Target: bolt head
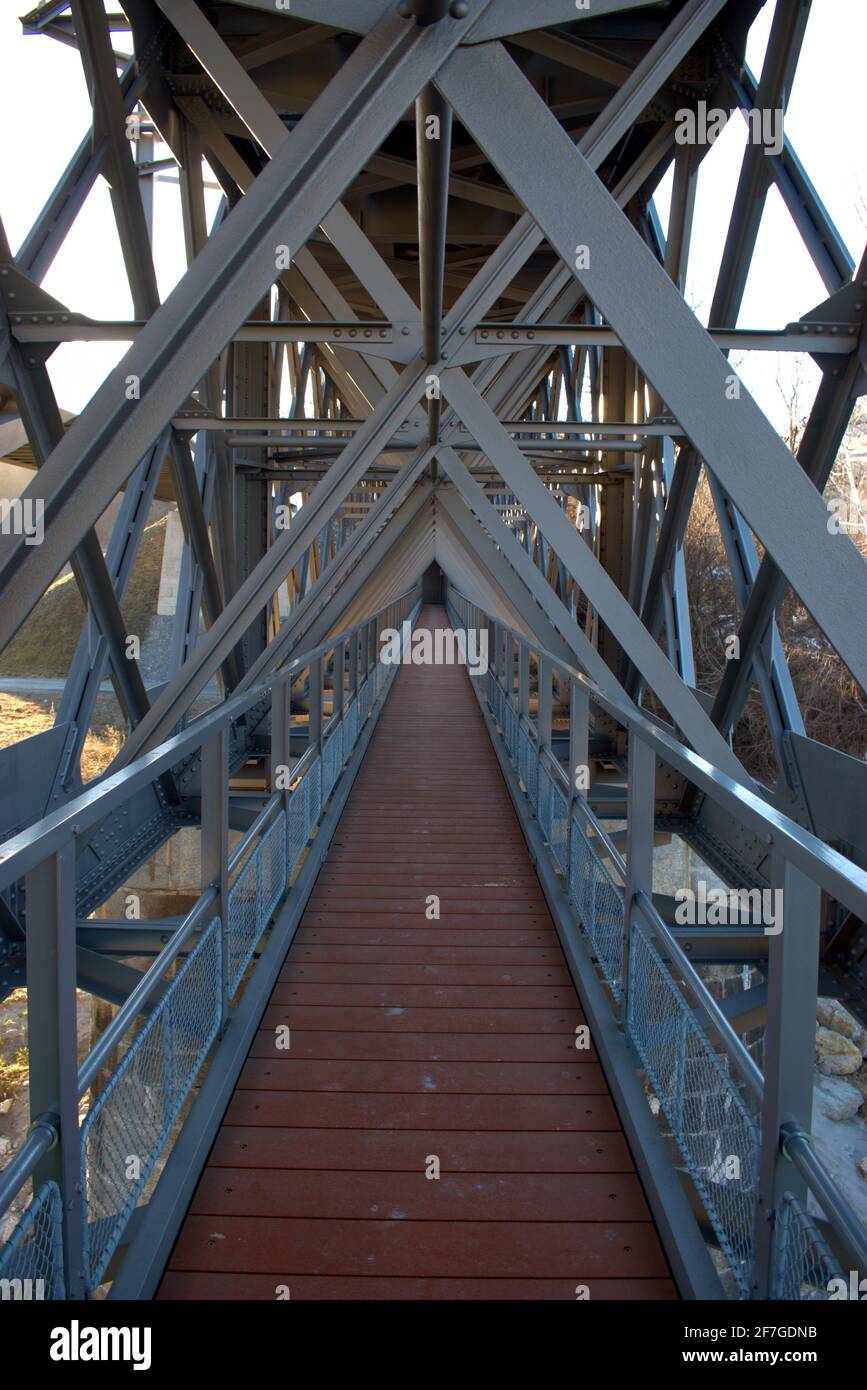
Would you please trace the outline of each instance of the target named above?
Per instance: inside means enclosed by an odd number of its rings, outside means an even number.
[[[450,12],[452,17],[456,19],[462,19],[466,17],[469,11],[469,7],[465,0],[454,0]]]

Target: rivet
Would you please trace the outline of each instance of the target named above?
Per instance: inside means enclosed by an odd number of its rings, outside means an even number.
[[[450,12],[452,17],[456,19],[463,19],[467,16],[469,8],[465,0],[454,0]]]

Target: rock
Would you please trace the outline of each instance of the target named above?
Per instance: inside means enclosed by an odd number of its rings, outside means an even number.
[[[818,1104],[824,1114],[832,1120],[843,1121],[853,1118],[857,1112],[862,1102],[861,1092],[847,1081],[838,1076],[817,1075],[814,1091],[814,1105]]]
[[[849,1075],[848,1081],[861,1092],[862,1099],[862,1110],[867,1118],[867,1063],[856,1072]]]
[[[857,1166],[858,1171],[861,1177],[867,1182],[867,1156],[866,1156],[860,1160]]]
[[[12,1140],[4,1136],[0,1138],[0,1156],[4,1156],[9,1155],[12,1151]]]
[[[0,1115],[5,1115],[9,1113],[12,1107],[13,1101],[12,1097],[9,1097],[0,1102]]]
[[[839,1000],[820,996],[817,1000],[817,1009],[816,1014],[818,1023],[849,1038],[859,1049],[863,1057],[867,1055],[867,1030]]]
[[[849,1039],[842,1034],[821,1025],[816,1030],[816,1064],[819,1071],[826,1075],[849,1075],[859,1070],[862,1064],[862,1056],[859,1048]]]

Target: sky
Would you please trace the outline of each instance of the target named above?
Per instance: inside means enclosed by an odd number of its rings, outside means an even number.
[[[867,151],[864,139],[863,55],[867,38],[866,0],[814,0],[786,120],[786,131],[856,263],[867,237]],[[0,122],[5,133],[0,178],[0,211],[12,249],[16,251],[90,124],[91,112],[78,52],[47,37],[23,35],[17,14],[28,7],[23,0],[0,0]],[[43,283],[43,288],[70,308],[95,318],[122,319],[133,314],[106,185],[99,179]],[[775,188],[770,190],[738,327],[781,328],[823,300],[827,294]],[[744,120],[734,117],[701,165],[686,295],[702,322],[707,319],[746,137]],[[779,430],[786,426],[786,396],[797,383],[799,411],[807,413],[818,383],[819,371],[806,354],[737,353],[732,360],[746,385]],[[49,358],[48,367],[61,408],[78,413],[125,350],[122,343],[62,344]],[[185,269],[178,188],[167,170],[154,183],[154,254],[161,296],[166,296]],[[773,12],[773,0],[768,0],[751,30],[747,60],[758,76]],[[671,182],[668,176],[657,191],[657,207],[664,227]],[[215,212],[220,196],[213,189],[207,194],[209,217]],[[117,34],[116,47],[128,45],[129,35]]]

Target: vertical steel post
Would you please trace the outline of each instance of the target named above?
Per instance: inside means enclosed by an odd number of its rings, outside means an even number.
[[[771,851],[771,876],[775,921],[765,924],[769,947],[767,1016],[765,1030],[764,1082],[753,1291],[753,1298],[770,1299],[774,1277],[775,1222],[783,1194],[786,1190],[806,1203],[806,1184],[781,1150],[780,1127],[790,1123],[806,1133],[811,1132],[816,1030],[816,1003],[819,959],[821,892],[819,886],[782,856],[779,850]],[[754,1175],[744,1174],[743,1181],[751,1181]],[[778,905],[782,906],[782,923],[779,919]]]
[[[321,751],[323,688],[323,665],[321,656],[310,663],[309,672],[308,719],[308,747],[319,746]]]
[[[231,980],[231,962],[228,914],[228,731],[223,725],[202,745],[201,796],[201,882],[203,891],[213,885],[218,891],[214,910],[220,919],[222,980],[221,1034],[227,1022]]]
[[[285,679],[272,686],[271,712],[270,783],[272,794],[278,790],[277,782],[280,768],[289,769],[291,762],[291,680]],[[284,776],[284,785],[282,789],[283,807],[288,816],[290,796],[288,776]]]
[[[627,1023],[629,952],[635,895],[642,891],[652,898],[653,884],[653,853],[655,818],[655,752],[632,731],[629,736],[628,763],[626,878],[624,893],[624,921],[622,967],[622,995],[620,1007],[620,1023],[625,1028]]]
[[[537,727],[540,747],[551,750],[553,722],[552,702],[553,688],[553,672],[551,663],[549,659],[540,655],[538,661],[538,694]]]
[[[343,720],[346,680],[346,641],[340,641],[335,645],[333,655],[334,664],[333,675],[332,714]]]
[[[522,639],[518,639],[519,644],[518,661],[518,714],[529,722],[529,661],[530,655],[528,646]]]
[[[52,1179],[60,1189],[62,1205],[64,1276],[68,1298],[84,1298],[83,1231],[85,1218],[81,1171],[78,1101],[76,971],[75,848],[71,840],[26,875],[29,1096],[31,1124],[41,1115],[54,1116],[59,1142],[40,1159],[33,1173],[33,1192]]]

